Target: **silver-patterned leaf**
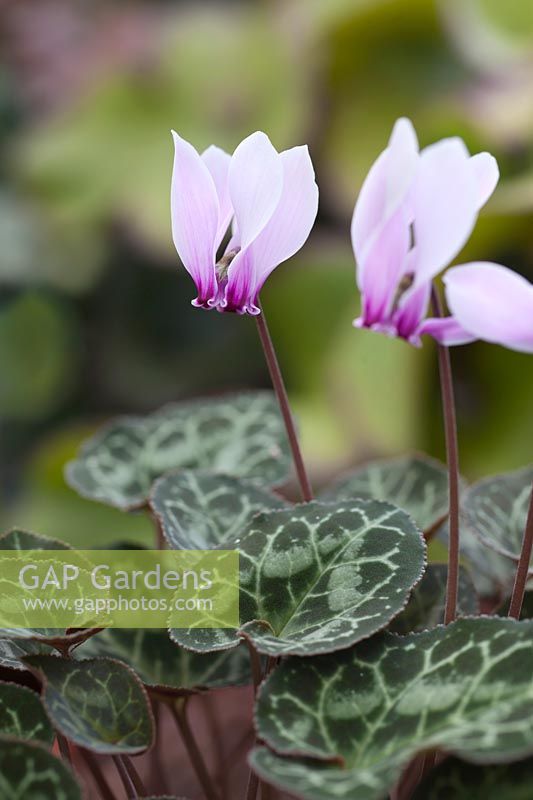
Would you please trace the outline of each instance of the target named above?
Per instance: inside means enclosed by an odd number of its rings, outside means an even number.
[[[256,516],[238,543],[240,554],[240,604],[241,626],[239,631],[196,629],[171,631],[172,637],[185,647],[200,651],[221,649],[236,646],[240,637],[246,636],[260,653],[275,656],[292,654],[306,656],[347,648],[386,626],[404,607],[410,591],[420,578],[425,565],[425,544],[419,530],[404,512],[390,504],[377,501],[358,500],[327,504],[314,502]]]
[[[170,694],[186,693],[202,688],[216,688],[246,684],[251,681],[248,652],[244,646],[228,652],[202,654],[192,653],[181,648],[171,641],[167,633],[156,629],[122,629],[108,628],[93,637],[74,652],[76,657],[86,658],[90,656],[107,656],[119,659],[132,668],[143,682],[147,688]]]
[[[0,735],[14,737],[24,740],[31,740],[40,742],[45,745],[51,746],[54,739],[54,733],[49,719],[46,714],[38,694],[23,686],[7,682],[0,682]]]
[[[498,553],[515,561],[519,559],[526,522],[527,512],[533,485],[533,465],[520,470],[484,479],[470,487],[463,497],[462,506],[463,514],[467,525],[480,539],[484,545]]]
[[[0,666],[8,669],[25,670],[27,669],[26,665],[21,661],[26,655],[48,654],[52,652],[52,647],[30,639],[12,639],[2,638],[0,641]]]
[[[44,680],[43,703],[56,729],[73,742],[97,753],[108,754],[138,754],[146,751],[152,744],[154,733],[154,722],[146,691],[133,671],[121,662],[108,658],[96,658],[84,660],[65,659],[55,656],[28,656],[25,663]]]
[[[245,478],[266,485],[280,484],[287,478],[291,463],[284,425],[274,395],[268,391],[227,396],[222,398],[169,405],[146,417],[125,417],[112,422],[84,444],[77,459],[67,464],[66,477],[70,485],[83,496],[127,510],[146,504],[152,483],[163,474],[178,469],[208,469],[214,472]]]
[[[444,762],[427,777],[414,793],[412,800],[530,800],[532,795],[533,777],[533,758],[507,764],[477,765],[467,763],[456,758],[450,758]]]
[[[60,760],[38,743],[2,737],[0,741],[0,797],[4,800],[82,800],[82,793],[72,774]]]
[[[288,503],[278,496],[245,480],[201,471],[184,470],[178,473],[169,474],[158,479],[153,487],[149,504],[160,523],[164,536],[173,549],[209,549],[236,539],[251,520],[255,514],[266,510],[287,507]]]
[[[398,506],[410,514],[422,530],[427,531],[434,527],[448,512],[448,478],[446,466],[438,461],[423,455],[409,455],[390,460],[380,460],[368,463],[343,476],[320,493],[320,499],[327,501],[361,498],[384,500]]]
[[[446,598],[447,576],[447,565],[431,563],[427,568],[419,584],[414,588],[406,608],[394,619],[389,627],[390,631],[405,635],[409,633],[430,629],[443,622]],[[459,575],[457,616],[476,616],[479,612],[479,601],[469,573],[462,568]]]
[[[427,749],[452,752],[477,764],[516,760],[533,754],[533,623],[494,618],[469,618],[423,633],[402,637],[385,633],[346,651],[306,660],[292,658],[282,662],[263,684],[257,703],[256,724],[259,737],[279,755],[262,750],[253,755],[253,765],[262,778],[308,800],[331,800],[338,799],[381,800],[398,779],[403,768],[414,755]]]

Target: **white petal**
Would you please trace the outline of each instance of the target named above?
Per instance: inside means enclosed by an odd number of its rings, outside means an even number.
[[[177,251],[185,267],[195,281],[198,292],[198,300],[202,304],[213,296],[216,289],[215,266],[216,242],[219,223],[219,203],[214,183],[209,170],[193,146],[173,131],[175,153],[171,189],[171,215],[173,240]]]
[[[241,240],[241,247],[246,248],[262,231],[272,216],[280,200],[283,184],[283,168],[280,156],[264,133],[256,132],[244,140],[237,148],[231,159],[229,170],[229,186],[231,199]]]
[[[307,239],[315,221],[318,209],[318,188],[316,184],[314,170],[307,146],[301,146],[282,152],[281,157],[284,172],[283,189],[279,203],[271,219],[252,245],[252,252],[257,273],[258,283],[262,284],[273,269],[299,251]]]
[[[476,262],[457,267],[448,271],[444,278],[448,305],[452,314],[463,327],[477,337],[492,342],[520,351],[533,352],[533,285],[519,274],[501,265],[485,262]]]
[[[219,224],[217,235],[217,249],[228,228],[233,212],[229,191],[229,182],[228,178],[231,156],[223,150],[214,145],[210,145],[202,154],[202,159],[208,168],[214,182],[219,202],[220,213]]]
[[[477,177],[471,166],[469,154],[462,140],[456,138],[443,140],[423,150],[420,157],[420,165],[412,198],[414,214],[414,233],[418,257],[416,266],[415,285],[419,285],[430,280],[452,261],[466,243],[476,222],[479,205],[479,191]]]
[[[486,152],[482,152],[475,155],[470,159],[470,163],[475,175],[478,186],[478,196],[479,208],[483,207],[494,192],[500,177],[498,165],[496,159],[490,154]]]

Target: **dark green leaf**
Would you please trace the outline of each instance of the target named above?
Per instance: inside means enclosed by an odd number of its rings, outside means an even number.
[[[43,702],[55,727],[69,739],[81,746],[98,753],[117,754],[135,754],[143,752],[150,747],[154,735],[152,714],[144,688],[132,670],[119,662],[106,658],[79,660],[64,659],[54,656],[29,656],[24,660],[32,669],[44,677]]]
[[[533,775],[533,758],[509,764],[479,765],[470,764],[455,758],[450,758],[433,771],[414,793],[412,800],[530,800],[532,795]]]
[[[0,736],[10,736],[25,740],[34,740],[50,746],[54,738],[53,729],[43,707],[39,696],[28,688],[12,683],[0,682]]]
[[[423,455],[411,455],[387,461],[376,461],[365,465],[345,475],[321,492],[320,498],[325,501],[342,500],[360,498],[384,500],[396,505],[411,515],[422,530],[429,530],[447,513],[448,501],[448,480],[446,466],[437,461]]]
[[[4,800],[82,800],[81,790],[71,773],[60,760],[51,755],[43,746],[34,742],[27,742],[5,737],[0,742],[0,797]]]
[[[258,487],[247,481],[211,473],[186,470],[179,473],[166,475],[155,482],[151,495],[150,504],[161,525],[164,534],[171,547],[178,549],[208,549],[236,539],[251,520],[254,515],[265,510],[287,507],[287,502],[274,494]]]
[[[407,606],[399,616],[395,618],[389,627],[391,631],[402,634],[430,629],[443,622],[446,596],[447,568],[446,564],[429,564],[420,583],[414,588]],[[476,616],[479,612],[479,602],[471,578],[465,570],[461,570],[459,576],[458,599],[458,616]]]
[[[2,638],[0,641],[0,666],[7,668],[21,670],[27,670],[27,666],[20,660],[28,655],[37,654],[47,654],[51,652],[51,648],[49,646],[30,639],[15,639],[11,640]]]
[[[58,540],[30,532],[17,529],[14,529],[0,536],[0,550],[18,550],[22,551],[29,550],[70,550],[70,546]]]
[[[153,482],[160,476],[178,468],[205,469],[270,485],[279,484],[286,479],[291,464],[284,426],[273,394],[267,391],[228,396],[220,399],[170,405],[146,417],[125,417],[110,424],[85,443],[77,459],[67,466],[66,477],[71,486],[82,495],[126,510],[141,506],[146,502]]]
[[[533,466],[485,479],[469,487],[463,498],[463,512],[468,526],[479,537],[483,544],[500,554],[517,561],[520,554],[526,522],[527,512],[533,484]]]
[[[410,518],[402,511],[389,504],[376,501],[355,500],[328,505],[314,502],[286,510],[263,513],[255,517],[239,541],[240,561],[240,597],[241,629],[236,633],[225,630],[172,630],[172,636],[177,642],[191,649],[200,651],[221,649],[236,645],[241,635],[248,637],[259,652],[270,655],[312,655],[346,648],[383,628],[405,605],[409,592],[421,577],[425,562],[425,546],[420,533]]]
[[[533,623],[494,618],[469,618],[427,632],[400,637],[385,633],[342,653],[305,660],[292,658],[281,663],[264,684],[257,703],[256,720],[258,735],[278,756],[263,750],[255,754],[253,762],[260,775],[301,797],[323,800],[356,797],[360,800],[380,800],[398,779],[402,769],[416,753],[429,749],[443,750],[478,763],[518,759],[533,754],[533,683],[530,676],[533,659]],[[280,757],[298,755],[295,760]]]
[[[178,693],[182,690],[194,690],[200,688],[217,688],[225,686],[246,684],[250,681],[249,658],[246,649],[242,647],[230,652],[203,654],[191,653],[179,647],[170,640],[167,633],[156,629],[122,629],[108,628],[94,637],[75,652],[83,659],[88,655],[113,656],[125,662],[134,670],[147,687],[160,690]]]

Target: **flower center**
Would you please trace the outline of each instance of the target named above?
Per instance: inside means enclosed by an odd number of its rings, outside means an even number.
[[[236,248],[225,253],[223,257],[216,263],[215,267],[216,271],[217,279],[219,283],[224,283],[227,279],[228,271],[231,264],[234,259],[240,250],[240,248]]]

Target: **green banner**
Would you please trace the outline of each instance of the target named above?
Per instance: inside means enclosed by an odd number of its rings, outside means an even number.
[[[7,630],[36,629],[54,630],[58,629],[104,627],[137,628],[237,628],[239,624],[239,551],[118,550],[52,550],[0,551],[0,629],[0,635]]]

